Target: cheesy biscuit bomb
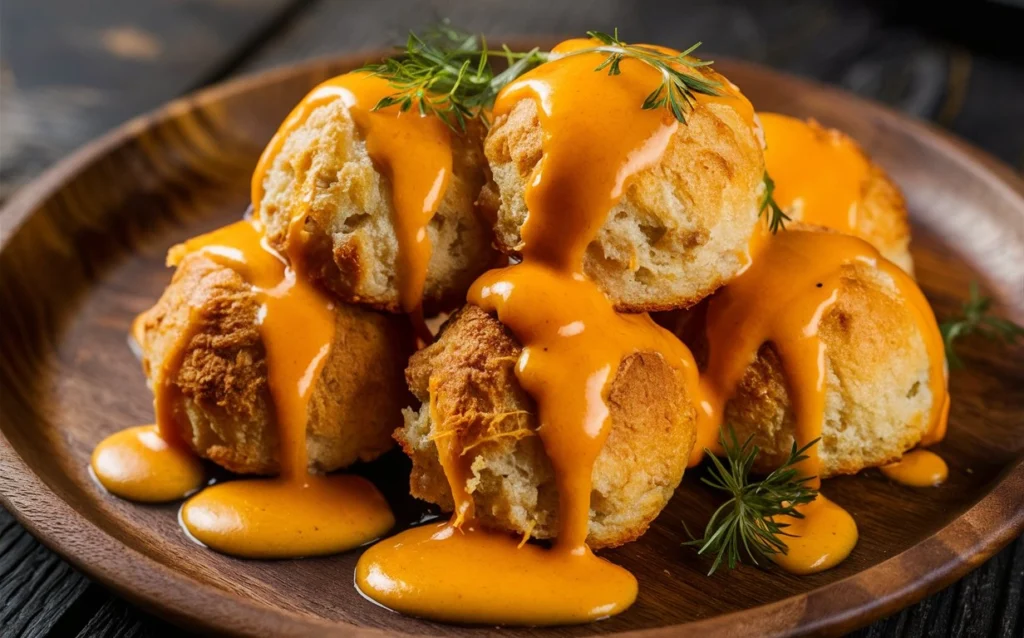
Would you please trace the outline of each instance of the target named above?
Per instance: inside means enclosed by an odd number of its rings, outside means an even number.
[[[749,262],[749,245],[757,227],[761,200],[764,194],[764,160],[751,104],[726,78],[706,67],[699,71],[719,95],[696,95],[696,104],[683,121],[661,129],[646,121],[673,117],[667,109],[643,110],[631,101],[623,102],[621,113],[608,106],[605,95],[592,95],[571,111],[547,114],[525,84],[520,91],[503,96],[503,112],[497,116],[483,146],[492,176],[481,197],[497,210],[496,239],[500,250],[517,257],[525,244],[575,241],[529,217],[538,209],[602,210],[597,226],[578,236],[586,239],[582,271],[606,293],[619,311],[634,312],[665,310],[691,306],[727,282]],[[580,166],[630,154],[629,180],[620,179],[612,194],[599,183],[568,179]],[[553,50],[553,59],[593,45],[591,40],[570,40]],[[572,188],[529,188],[542,168],[551,184],[572,184]],[[643,81],[624,73],[615,80],[625,84]]]
[[[515,374],[516,363],[524,347],[497,319],[474,305],[468,305],[448,319],[436,342],[412,356],[406,374],[411,391],[423,403],[419,411],[405,410],[406,425],[394,435],[414,463],[410,484],[412,496],[438,504],[447,512],[456,507],[449,481],[438,457],[438,441],[472,459],[467,480],[476,515],[485,526],[543,539],[555,537],[558,527],[558,491],[555,472],[537,431],[539,424],[536,402],[522,387]],[[593,467],[588,544],[593,548],[617,546],[639,538],[667,503],[681,479],[695,435],[695,414],[684,377],[655,352],[639,352],[621,361],[609,391],[610,426],[608,437]]]
[[[296,262],[317,282],[345,302],[365,304],[392,312],[417,312],[422,306],[427,315],[459,305],[473,279],[495,263],[489,226],[477,214],[476,201],[484,179],[481,124],[472,119],[463,132],[453,131],[439,118],[401,111],[397,105],[375,111],[380,100],[396,92],[386,80],[366,72],[352,72],[326,81],[307,95],[294,109],[264,151],[251,182],[255,215],[265,226],[270,245]]]
[[[136,321],[135,334],[140,346],[144,371],[170,418],[163,419],[165,427],[174,428],[173,435],[200,456],[238,474],[275,475],[282,470],[280,407],[275,405],[266,343],[267,331],[260,326],[261,295],[241,273],[201,251],[189,252],[181,248],[172,251],[171,261],[178,266],[172,281],[156,304]],[[329,313],[333,326],[330,348],[307,403],[304,440],[309,472],[328,472],[379,456],[392,446],[391,432],[401,419],[399,407],[408,403],[401,370],[413,348],[412,335],[404,318],[336,302]],[[247,221],[235,225],[247,231]]]
[[[715,451],[720,427],[728,423],[741,441],[751,436],[760,449],[759,470],[770,470],[784,462],[794,443],[801,447],[820,437],[820,443],[810,451],[809,474],[824,478],[894,462],[913,446],[934,444],[944,437],[948,404],[946,365],[942,338],[932,311],[913,279],[864,240],[829,230],[793,227],[774,236],[749,269],[708,301],[704,318],[698,315],[678,334],[690,345],[701,366],[702,406],[698,439],[691,462],[696,464],[705,445]]]

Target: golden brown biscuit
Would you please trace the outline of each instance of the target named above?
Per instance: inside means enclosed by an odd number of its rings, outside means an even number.
[[[557,531],[558,496],[551,465],[537,432],[536,404],[522,389],[513,371],[522,347],[500,322],[476,306],[466,306],[448,321],[437,342],[413,356],[406,373],[410,388],[423,405],[419,411],[407,410],[405,426],[394,435],[413,462],[410,493],[450,511],[453,507],[451,490],[439,463],[434,438],[453,435],[455,447],[472,456],[473,477],[466,483],[473,497],[477,517],[488,527],[550,539]],[[695,436],[695,413],[681,374],[672,369],[658,354],[640,353],[623,360],[610,390],[611,429],[607,441],[594,466],[589,543],[594,548],[617,546],[640,537],[665,505],[681,479]],[[432,398],[438,422],[432,422],[429,405]]]
[[[825,346],[826,382],[826,409],[819,452],[823,478],[841,474],[853,474],[865,468],[889,463],[917,444],[928,428],[933,398],[929,389],[929,360],[923,338],[906,303],[888,275],[865,263],[843,265],[838,298],[821,320],[819,334]],[[780,357],[771,343],[765,343],[746,372],[725,409],[723,423],[732,426],[741,442],[753,434],[755,443],[762,449],[756,469],[766,472],[782,463],[792,447],[795,420],[790,393]],[[662,315],[658,320],[676,333],[691,349],[702,370],[709,347],[703,333],[707,301],[684,314]]]
[[[237,473],[274,474],[278,472],[278,438],[273,405],[267,382],[267,364],[256,317],[260,305],[255,293],[239,274],[196,252],[183,258],[171,282],[158,302],[141,319],[139,334],[144,372],[151,381],[157,368],[165,364],[183,331],[192,331],[174,382],[182,401],[187,422],[179,424],[181,436],[197,454]],[[401,373],[413,346],[406,318],[378,313],[352,305],[336,304],[335,338],[308,407],[307,448],[310,469],[323,472],[341,468],[359,460],[371,460],[391,447],[391,433],[401,422],[400,409],[410,401]]]
[[[309,233],[301,254],[307,270],[326,287],[347,303],[363,303],[393,312],[400,310],[397,280],[398,243],[393,224],[394,208],[389,180],[375,166],[345,104],[340,99],[316,108],[305,122],[287,138],[264,179],[264,194],[259,209],[272,247],[289,255],[288,210],[295,199],[311,202],[304,229]],[[479,216],[474,204],[485,179],[480,124],[471,122],[465,135],[452,134],[453,154],[452,177],[427,231],[432,250],[427,270],[423,302],[429,312],[460,304],[474,278],[493,264],[495,257],[489,223]]]
[[[761,145],[747,121],[728,105],[715,103],[699,105],[677,129],[659,162],[634,176],[587,250],[583,270],[612,299],[618,310],[631,312],[663,310],[693,305],[733,277],[746,262],[747,245],[758,222],[759,203],[763,193],[764,164]],[[497,117],[485,141],[485,153],[493,177],[480,197],[498,210],[495,233],[499,248],[510,255],[521,249],[520,229],[527,216],[524,191],[543,155],[544,131],[534,102],[526,98],[517,103],[507,116]]]
[[[855,235],[867,241],[876,247],[882,255],[900,267],[906,272],[913,275],[913,260],[909,248],[911,233],[907,208],[904,198],[900,190],[881,167],[872,162],[869,177],[864,187],[864,191]]]

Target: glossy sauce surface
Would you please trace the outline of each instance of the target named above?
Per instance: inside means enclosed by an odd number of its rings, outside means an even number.
[[[906,453],[898,462],[882,466],[879,468],[884,475],[895,482],[912,487],[934,487],[940,485],[948,479],[948,466],[940,456],[928,450],[916,449]]]
[[[189,500],[180,511],[181,522],[195,539],[214,550],[238,557],[268,559],[323,555],[342,552],[364,544],[382,536],[394,525],[394,518],[386,502],[374,485],[362,477],[350,475],[310,476],[301,482],[287,479],[255,479],[226,482],[208,488]]]
[[[933,401],[926,418],[929,426],[923,440],[934,440],[943,436],[948,403],[943,343],[932,310],[912,279],[896,266],[881,257],[875,249],[860,239],[835,233],[790,230],[781,232],[769,240],[751,267],[714,297],[708,307],[706,334],[709,345],[708,367],[701,377],[701,407],[698,411],[698,439],[691,458],[691,466],[700,461],[704,447],[716,450],[725,405],[763,344],[771,342],[780,358],[790,391],[789,398],[795,418],[795,440],[801,447],[822,435],[826,398],[826,349],[818,333],[820,322],[838,298],[842,264],[859,262],[871,265],[889,275],[904,300],[924,342],[929,359],[929,387]],[[786,568],[803,573],[833,566],[833,561],[815,558],[813,548],[817,547],[821,555],[836,555],[832,547],[834,540],[816,530],[840,528],[851,548],[857,536],[852,519],[835,514],[833,507],[812,504],[806,507],[807,519],[799,524],[809,535],[799,541],[802,550],[783,563]],[[805,476],[820,476],[817,445],[808,450],[808,459],[798,468]],[[814,520],[815,516],[828,516],[828,524]],[[821,481],[816,478],[811,485],[818,487]],[[796,555],[804,558],[798,565]]]
[[[583,275],[583,253],[635,174],[658,162],[679,124],[666,109],[641,110],[645,97],[661,83],[661,74],[636,61],[623,59],[620,76],[594,71],[606,55],[588,53],[568,56],[540,66],[510,84],[498,95],[493,117],[505,116],[522,98],[535,101],[544,132],[543,155],[524,194],[530,212],[522,230],[521,263],[484,274],[471,288],[467,301],[496,314],[524,346],[515,371],[520,384],[538,403],[539,434],[554,468],[559,497],[558,535],[552,549],[542,549],[507,535],[482,531],[475,526],[472,498],[465,488],[472,458],[438,438],[439,457],[455,498],[455,517],[448,526],[410,530],[369,550],[358,563],[357,583],[363,593],[395,610],[452,621],[515,624],[562,624],[592,620],[625,610],[636,597],[635,577],[595,556],[587,546],[593,466],[610,428],[607,393],[623,358],[640,351],[656,352],[681,373],[691,391],[697,387],[696,368],[689,350],[645,315],[618,315],[603,292]],[[714,103],[729,104],[753,125],[753,109],[732,85],[723,85],[723,97],[697,96],[698,109]],[[555,47],[554,54],[568,54],[596,44],[590,40],[572,40]],[[508,604],[521,601],[520,610]]]
[[[784,533],[792,535],[781,538],[787,544],[787,553],[770,555],[773,561],[787,571],[801,575],[816,573],[836,566],[848,557],[858,540],[856,523],[847,511],[820,493],[815,500],[796,509],[805,517],[777,517],[776,522],[787,524]]]
[[[104,488],[119,497],[138,502],[157,503],[179,500],[201,488],[205,482],[205,473],[201,462],[191,451],[180,446],[167,443],[154,424],[125,429],[109,436],[96,447],[91,458],[91,467],[94,475]]]
[[[405,614],[441,621],[493,625],[553,625],[589,622],[620,613],[633,603],[637,594],[637,581],[627,570],[595,556],[584,547],[581,554],[546,549],[533,544],[519,545],[516,540],[503,534],[476,529],[467,524],[457,527],[452,522],[422,526],[385,540],[367,550],[357,565],[356,580],[362,592],[387,607]]]
[[[564,271],[580,272],[583,253],[620,197],[630,178],[659,161],[679,123],[666,108],[641,110],[645,97],[663,81],[659,71],[641,62],[628,58],[621,61],[621,75],[609,76],[606,71],[594,71],[608,55],[600,53],[572,53],[596,46],[593,40],[577,39],[564,42],[553,49],[552,55],[567,55],[538,67],[509,84],[498,96],[494,108],[495,119],[509,113],[520,100],[530,99],[536,104],[544,134],[542,158],[524,195],[529,214],[520,234],[526,248],[535,259],[542,254],[549,265]],[[753,109],[748,100],[722,77],[721,96],[695,95],[699,107],[714,104],[732,107],[753,127]],[[656,47],[672,54],[678,52]]]
[[[405,313],[416,312],[421,303],[431,249],[427,226],[446,192],[452,169],[452,149],[449,129],[438,117],[421,115],[415,107],[403,114],[396,105],[377,111],[372,110],[380,99],[396,92],[385,80],[359,71],[333,78],[319,85],[302,100],[285,120],[262,154],[252,179],[252,200],[256,217],[263,197],[266,176],[290,135],[305,124],[315,109],[341,99],[366,143],[367,151],[376,167],[390,182],[394,216],[392,220],[398,243],[398,282],[400,302]],[[303,220],[311,203],[295,197],[289,216],[293,221]]]
[[[864,154],[851,139],[836,132],[825,129],[815,122],[772,113],[758,113],[767,146],[765,153],[766,169],[775,183],[774,197],[777,203],[795,219],[811,224],[821,225],[847,233],[855,233],[858,227],[858,211],[870,173],[870,165]]]

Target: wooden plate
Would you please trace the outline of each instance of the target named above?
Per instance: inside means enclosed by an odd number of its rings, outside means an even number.
[[[152,420],[151,397],[125,340],[131,318],[153,302],[171,277],[162,260],[171,243],[238,218],[247,205],[248,179],[259,152],[293,104],[318,81],[351,68],[362,60],[351,57],[278,70],[204,91],[130,123],[81,150],[22,191],[0,216],[3,238],[0,253],[0,388],[0,473],[4,503],[37,536],[85,572],[139,604],[184,625],[248,635],[346,635],[374,631],[443,634],[480,634],[494,629],[444,626],[393,614],[361,598],[352,585],[357,552],[328,558],[270,562],[231,559],[192,544],[177,527],[177,506],[140,506],[105,495],[90,479],[86,465],[93,446],[109,432]],[[686,538],[680,520],[699,528],[720,498],[703,490],[692,471],[660,519],[640,541],[606,554],[638,575],[642,590],[635,606],[621,616],[591,625],[505,632],[534,635],[580,635],[641,630],[645,635],[838,633],[862,625],[941,588],[987,558],[1024,529],[1024,355],[979,339],[962,346],[968,370],[953,372],[950,437],[937,448],[952,468],[949,483],[939,489],[917,490],[889,483],[876,471],[827,481],[825,492],[855,515],[862,537],[850,560],[830,571],[806,578],[748,567],[706,578],[707,563],[679,544]],[[973,279],[980,280],[1003,314],[1024,323],[1024,188],[1012,173],[984,155],[931,128],[845,94],[755,66],[732,62],[718,65],[760,108],[816,118],[856,137],[904,188],[914,220],[914,255],[920,280],[940,317],[954,313]],[[404,486],[407,465],[395,453],[370,467],[406,520],[416,514]]]

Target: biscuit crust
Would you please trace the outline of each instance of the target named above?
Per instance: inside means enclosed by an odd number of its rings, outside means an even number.
[[[553,470],[537,432],[536,404],[520,386],[514,371],[522,347],[500,322],[476,306],[466,306],[450,318],[437,342],[414,355],[406,372],[409,386],[424,407],[405,411],[405,426],[394,435],[413,462],[410,493],[450,511],[454,505],[449,485],[439,462],[434,437],[453,436],[456,448],[472,456],[472,477],[467,483],[475,503],[477,517],[488,527],[541,538],[552,538],[557,532],[558,497]],[[594,548],[618,546],[640,537],[667,503],[681,479],[695,438],[695,412],[681,375],[654,353],[637,353],[622,361],[608,396],[611,420],[610,433],[593,469],[589,545]],[[432,399],[437,422],[432,421],[429,406]]]
[[[394,208],[390,180],[376,168],[364,142],[345,105],[338,100],[314,109],[307,121],[289,136],[264,179],[264,194],[259,209],[271,245],[284,254],[290,254],[289,217],[290,203],[304,200],[310,204],[303,228],[306,234],[300,253],[306,270],[323,286],[347,303],[360,303],[391,312],[401,312],[397,280],[398,243],[393,224]],[[496,261],[487,214],[477,211],[476,200],[485,178],[481,142],[484,133],[479,122],[470,122],[464,135],[452,134],[453,163],[451,180],[426,231],[433,250],[427,268],[423,302],[428,314],[453,307],[462,301],[472,281]]]
[[[168,360],[182,334],[189,334],[181,365],[173,382],[182,403],[178,426],[180,435],[198,455],[234,472],[249,474],[276,474],[278,470],[278,436],[272,398],[268,386],[265,352],[257,322],[259,302],[251,287],[235,272],[197,253],[185,256],[160,300],[142,318],[140,337],[143,369],[148,379]],[[391,433],[401,422],[401,407],[411,403],[401,374],[414,343],[405,317],[392,316],[345,304],[336,304],[334,341],[312,395],[308,409],[307,444],[310,471],[326,472],[377,457],[392,446]]]

